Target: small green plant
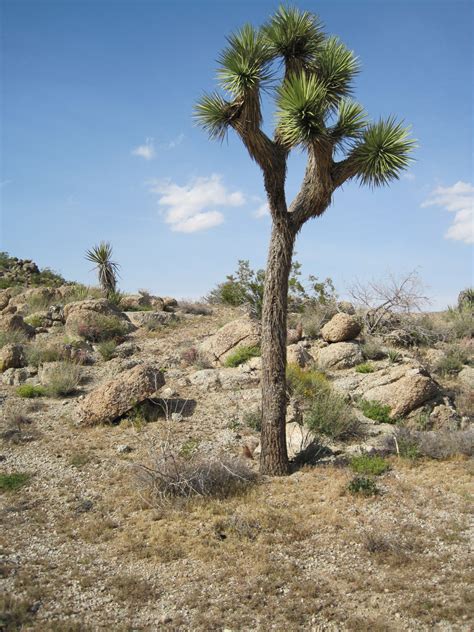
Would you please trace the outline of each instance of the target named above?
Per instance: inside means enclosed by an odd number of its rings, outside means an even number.
[[[377,495],[379,491],[376,484],[371,478],[360,476],[356,476],[348,484],[347,488],[350,493],[354,495],[361,495],[367,497]]]
[[[368,363],[363,363],[356,366],[355,369],[356,372],[365,374],[368,373],[373,373],[375,370],[372,364]]]
[[[398,363],[401,359],[401,353],[395,349],[388,349],[387,352],[387,356],[390,363],[393,364]]]
[[[362,475],[372,475],[377,476],[386,472],[390,469],[390,465],[382,456],[375,455],[361,454],[363,455],[355,456],[351,459],[349,464],[351,469],[356,473]]]
[[[360,430],[359,423],[354,417],[350,407],[346,402],[344,397],[327,387],[319,390],[312,400],[311,405],[304,418],[305,425],[311,430],[318,434],[327,436],[333,439],[343,440],[358,434]]]
[[[287,388],[290,395],[305,400],[311,400],[318,395],[319,392],[328,390],[330,387],[329,382],[324,373],[318,370],[310,369],[304,369],[296,364],[288,364],[286,371]]]
[[[243,421],[244,425],[248,427],[257,432],[261,432],[262,422],[262,416],[261,411],[255,412],[257,411],[249,411],[243,414]]]
[[[15,472],[17,473],[5,474],[0,474],[0,491],[14,491],[22,487],[28,483],[31,478],[31,475],[27,473]]]
[[[25,317],[24,320],[26,323],[35,328],[40,328],[43,324],[43,317],[39,314],[32,314],[32,315]]]
[[[81,375],[81,371],[80,366],[72,362],[59,362],[58,364],[48,371],[46,383],[47,394],[57,398],[66,396],[75,392],[80,381]]]
[[[111,360],[115,356],[117,345],[116,340],[107,340],[99,344],[97,348],[99,353],[104,360],[107,361]]]
[[[201,440],[194,438],[190,438],[182,445],[179,451],[179,456],[185,459],[190,459],[197,451]]]
[[[422,456],[420,450],[418,443],[409,433],[398,433],[396,437],[396,447],[398,456],[405,459],[412,461],[416,460]]]
[[[45,387],[40,385],[24,384],[17,388],[16,392],[19,397],[28,398],[34,398],[48,395]]]
[[[379,402],[375,401],[362,400],[360,403],[360,408],[363,414],[368,418],[381,423],[394,423],[394,420],[390,417],[391,408],[389,405],[385,405]]]
[[[250,359],[254,357],[260,356],[260,348],[257,346],[241,346],[229,355],[225,362],[225,367],[236,367]]]

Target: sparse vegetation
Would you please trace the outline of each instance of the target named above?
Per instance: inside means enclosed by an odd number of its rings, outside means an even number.
[[[8,344],[24,344],[28,342],[28,338],[22,331],[18,330],[14,330],[10,331],[0,331],[0,348],[1,348]]]
[[[424,457],[439,460],[447,459],[457,455],[470,456],[474,455],[474,432],[471,430],[447,431],[416,431],[405,428],[398,428],[396,437],[399,453],[403,458],[413,459]]]
[[[360,408],[362,412],[367,418],[371,419],[380,423],[394,423],[394,419],[391,418],[391,407],[376,401],[361,400],[360,404]]]
[[[18,490],[29,482],[31,478],[30,474],[22,472],[15,472],[10,474],[0,474],[0,491],[9,492]]]
[[[54,366],[48,369],[46,381],[46,393],[52,397],[64,397],[75,392],[80,381],[81,373],[80,365],[70,362],[59,362]]]
[[[387,350],[387,357],[391,364],[393,364],[398,363],[401,359],[402,358],[401,354],[398,350],[391,348]]]
[[[244,363],[250,359],[254,357],[260,356],[260,348],[256,346],[240,346],[233,352],[228,356],[225,362],[225,367],[236,367]]]
[[[25,347],[25,353],[28,364],[37,367],[46,362],[53,362],[62,360],[64,357],[64,348],[57,344],[40,340],[38,340]]]
[[[118,317],[96,314],[91,322],[79,323],[77,330],[77,334],[89,342],[97,343],[113,339],[118,339],[122,338],[127,334],[128,330],[127,324]]]
[[[337,440],[342,440],[357,436],[360,432],[360,425],[354,416],[350,407],[343,397],[329,388],[321,388],[314,396],[307,412],[304,417],[305,425],[312,431],[319,435],[323,435]]]
[[[373,475],[374,476],[378,476],[387,472],[390,468],[390,464],[383,457],[376,455],[363,454],[361,455],[352,457],[349,463],[351,469],[357,474],[367,476]]]
[[[363,343],[361,347],[363,354],[366,359],[373,360],[378,360],[382,359],[386,355],[382,347],[380,339],[373,336],[366,336]]]
[[[467,364],[469,360],[468,354],[458,345],[453,345],[447,350],[442,358],[438,361],[435,368],[436,372],[443,376],[450,375],[455,375],[461,371],[465,364]]]
[[[257,432],[261,432],[261,422],[262,416],[260,411],[249,411],[244,413],[243,417],[243,421],[244,425],[248,427]]]

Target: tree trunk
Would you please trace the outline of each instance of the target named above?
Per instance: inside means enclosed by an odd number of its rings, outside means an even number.
[[[263,474],[281,476],[289,473],[289,466],[286,443],[286,357],[288,282],[291,266],[295,236],[295,232],[287,221],[275,221],[273,225],[266,269],[262,321],[262,424],[260,469]]]

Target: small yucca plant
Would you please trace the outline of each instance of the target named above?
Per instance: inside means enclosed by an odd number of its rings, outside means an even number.
[[[112,260],[112,245],[108,242],[102,242],[86,252],[86,259],[95,264],[95,268],[98,273],[98,279],[103,291],[108,298],[116,294],[117,283],[119,264],[113,261]]]

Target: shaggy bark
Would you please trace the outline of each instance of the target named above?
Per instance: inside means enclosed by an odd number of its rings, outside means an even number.
[[[288,220],[273,223],[273,225],[266,270],[262,319],[262,413],[261,458],[260,464],[262,473],[272,475],[286,475],[289,471],[289,466],[286,443],[286,357],[287,318],[288,281],[292,259],[295,236],[295,232]]]

